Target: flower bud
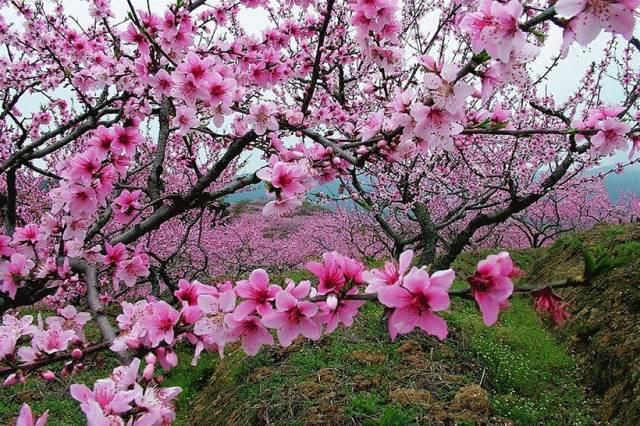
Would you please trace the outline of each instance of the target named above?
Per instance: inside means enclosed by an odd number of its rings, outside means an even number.
[[[151,352],[149,352],[145,357],[145,362],[146,360],[147,364],[155,364],[157,360],[157,357]]]
[[[12,386],[18,383],[19,383],[18,373],[13,373],[7,377],[3,383],[3,386],[8,387]]]
[[[78,360],[82,358],[83,356],[83,351],[77,348],[71,352],[71,356],[74,360]]]
[[[40,373],[41,378],[47,381],[51,381],[55,380],[55,373],[54,373],[50,370],[46,370],[41,372]]]
[[[332,310],[335,310],[337,307],[338,303],[338,299],[336,295],[332,293],[327,296],[326,303],[328,307]]]
[[[153,378],[154,368],[155,370],[154,364],[148,364],[144,369],[142,375],[143,379],[149,381]]]

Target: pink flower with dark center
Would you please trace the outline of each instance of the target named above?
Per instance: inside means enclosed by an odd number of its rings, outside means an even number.
[[[28,224],[23,227],[17,227],[13,236],[14,243],[27,243],[33,245],[38,244],[42,239],[41,231],[38,225],[34,224]]]
[[[309,178],[308,170],[302,165],[295,163],[287,163],[278,161],[271,167],[267,167],[259,170],[256,174],[260,179],[269,183],[276,191],[280,195],[284,198],[294,197],[306,191],[305,183]]]
[[[346,279],[344,275],[340,255],[336,252],[332,252],[323,254],[323,263],[313,262],[306,263],[306,268],[319,278],[318,293],[322,295],[332,292],[338,293],[346,283]]]
[[[606,155],[616,150],[621,149],[627,146],[626,135],[631,129],[629,125],[620,121],[616,118],[609,117],[601,121],[597,127],[599,130],[591,139],[594,151],[599,154]]]
[[[103,126],[99,126],[94,132],[92,137],[89,142],[89,145],[98,152],[103,159],[107,153],[111,151],[111,145],[113,141],[114,136],[111,130]]]
[[[114,138],[111,145],[111,148],[114,154],[121,154],[123,153],[130,157],[134,156],[137,145],[141,144],[141,137],[136,127],[124,127],[117,125],[113,127],[114,131]]]
[[[235,291],[238,296],[244,299],[235,309],[233,316],[234,321],[239,321],[256,312],[262,317],[272,310],[272,303],[275,299],[276,294],[282,289],[279,286],[270,284],[267,272],[262,269],[256,269],[250,275],[249,280],[238,281]]]
[[[143,253],[138,253],[128,260],[125,260],[119,263],[114,275],[114,286],[118,286],[119,282],[122,281],[129,287],[133,287],[135,285],[138,278],[147,277],[149,274],[149,256]]]
[[[451,64],[444,64],[438,74],[434,73],[426,73],[424,77],[424,82],[426,87],[431,90],[435,106],[453,114],[460,112],[464,109],[465,101],[475,90],[467,83],[457,82],[458,66]]]
[[[519,0],[511,0],[506,4],[492,0],[481,0],[476,12],[466,14],[459,23],[460,29],[471,35],[471,42],[474,52],[479,53],[485,50],[493,57],[501,61],[508,61],[512,51],[520,48],[524,42],[526,36],[519,28],[518,20],[523,12],[523,7]]]
[[[113,380],[109,379],[101,379],[95,382],[92,390],[82,384],[71,384],[70,391],[72,397],[79,402],[84,413],[88,414],[90,402],[97,402],[105,414],[120,414],[125,413],[132,408],[130,404],[136,397],[138,391],[119,390]]]
[[[151,313],[143,318],[140,323],[146,331],[146,336],[150,341],[150,347],[157,347],[163,340],[168,344],[173,344],[175,333],[174,327],[177,323],[181,314],[164,301],[161,301],[153,303]]]
[[[491,255],[478,263],[477,269],[474,275],[467,278],[471,287],[472,293],[482,313],[484,323],[489,326],[493,324],[497,321],[500,310],[505,304],[513,292],[514,286],[511,279],[518,276],[522,273],[515,265],[507,252],[502,252],[497,255]]]
[[[130,222],[135,216],[138,210],[142,209],[142,205],[139,200],[142,193],[139,189],[132,192],[126,189],[121,192],[119,196],[113,200],[112,207],[117,222],[125,224]]]
[[[294,339],[301,335],[313,340],[318,340],[321,335],[321,326],[313,319],[318,311],[318,306],[314,303],[307,301],[302,301],[291,293],[285,290],[278,292],[275,301],[276,309],[266,315],[262,319],[262,324],[269,328],[276,329],[278,338],[281,345],[285,347],[290,346]],[[304,295],[308,295],[308,289]]]
[[[127,259],[127,252],[126,247],[123,243],[119,243],[113,246],[109,243],[105,243],[105,251],[106,253],[103,259],[104,265],[114,266],[118,266],[122,262]]]
[[[279,129],[279,127],[276,116],[277,107],[270,103],[261,103],[263,104],[251,105],[249,110],[250,114],[246,118],[246,122],[251,126],[252,126],[256,134],[261,135],[265,134],[269,130],[274,131]]]
[[[385,262],[384,268],[378,269],[373,269],[370,271],[366,271],[363,273],[364,281],[370,285],[366,288],[366,293],[375,293],[380,288],[387,286],[401,284],[405,273],[409,270],[414,254],[412,250],[406,250],[400,255],[398,264],[391,262]]]
[[[355,318],[359,312],[359,308],[364,305],[364,301],[337,299],[335,305],[330,299],[336,296],[330,295],[325,303],[320,303],[320,311],[317,316],[318,322],[326,325],[325,333],[332,333],[341,323],[346,327],[352,327]],[[353,287],[347,294],[352,295],[357,294],[357,289]]]
[[[244,352],[251,356],[255,356],[263,345],[273,345],[274,341],[272,336],[266,328],[262,324],[257,316],[253,315],[249,315],[240,320],[235,320],[232,315],[227,315],[224,320],[229,328],[229,336],[233,339],[240,339]]]
[[[98,149],[91,148],[84,153],[76,156],[70,161],[69,176],[72,180],[82,183],[89,183],[101,167],[101,163],[104,157]]]
[[[186,135],[190,132],[192,128],[198,127],[199,121],[197,118],[197,112],[194,108],[188,107],[177,107],[176,110],[176,116],[172,120],[171,125],[178,128],[178,134],[182,135]]]
[[[63,351],[67,349],[68,345],[75,336],[75,332],[72,330],[68,330],[62,329],[61,324],[53,322],[46,330],[38,330],[34,335],[32,342],[34,349],[48,354],[52,354],[59,351]]]
[[[160,69],[154,76],[150,78],[151,85],[154,89],[154,95],[159,99],[163,96],[167,97],[171,95],[174,83],[172,78],[170,74],[164,69]]]
[[[14,253],[8,262],[4,262],[0,266],[0,272],[1,270],[3,279],[2,284],[2,291],[8,294],[11,299],[14,299],[19,285],[28,277],[28,275],[35,265],[31,260],[29,260],[23,255],[19,253]]]
[[[73,184],[69,186],[68,191],[63,194],[63,198],[68,204],[69,211],[74,213],[74,215],[83,216],[89,216],[94,213],[97,209],[98,204],[96,191],[90,187]]]
[[[406,334],[418,327],[430,335],[436,336],[441,340],[445,339],[448,333],[446,322],[434,313],[449,309],[450,302],[448,291],[454,280],[455,274],[453,270],[438,271],[431,276],[424,270],[414,267],[404,278],[401,285],[384,286],[378,289],[378,298],[383,305],[394,309],[389,319],[389,329],[391,337],[394,341],[398,333]]]

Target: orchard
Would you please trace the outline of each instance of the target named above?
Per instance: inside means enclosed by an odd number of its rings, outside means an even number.
[[[542,246],[563,232],[602,221],[625,222],[637,217],[637,199],[613,203],[602,184],[606,174],[588,172],[614,157],[619,171],[637,163],[640,145],[639,74],[640,41],[634,35],[640,0],[173,0],[169,2],[114,0],[40,0],[0,0],[0,204],[3,232],[0,239],[0,376],[5,386],[75,375],[98,352],[115,351],[122,365],[90,387],[76,383],[69,389],[91,425],[166,425],[175,419],[174,401],[181,388],[161,386],[157,373],[177,367],[176,344],[191,345],[194,365],[204,351],[220,354],[236,346],[252,357],[266,345],[290,346],[297,337],[314,340],[354,323],[365,302],[384,305],[390,339],[416,331],[444,340],[449,328],[441,312],[455,309],[455,299],[474,299],[486,326],[493,326],[516,292],[534,297],[536,309],[561,324],[567,317],[566,305],[553,289],[586,284],[599,270],[589,262],[584,275],[537,286],[513,286],[521,271],[507,252],[497,250],[479,263],[464,288],[452,287],[456,273],[450,265],[467,247]],[[316,188],[337,184],[340,193],[316,197],[325,202],[349,202],[354,212],[341,208],[303,223],[290,218]],[[554,71],[584,49],[591,49],[591,64],[576,79],[577,91],[568,94],[552,82]],[[269,196],[258,213],[230,220],[228,197],[261,186]],[[314,280],[272,282],[269,271],[287,272],[301,266],[314,275]],[[48,417],[24,404],[17,425],[45,425]],[[264,236],[275,220],[290,220],[279,240]],[[257,31],[246,23],[259,11],[266,24]],[[99,329],[99,339],[86,338],[88,325]],[[384,259],[383,267],[367,267],[368,258]],[[119,313],[115,322],[106,313],[115,307]]]

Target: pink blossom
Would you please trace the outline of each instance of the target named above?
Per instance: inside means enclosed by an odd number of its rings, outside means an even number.
[[[104,265],[117,266],[127,258],[127,254],[126,247],[123,243],[119,243],[113,246],[109,243],[105,243],[105,251],[106,253],[103,259]]]
[[[300,295],[296,296],[288,291],[282,290],[277,293],[275,303],[276,309],[262,317],[262,323],[267,327],[272,328],[277,330],[277,334],[280,344],[285,347],[290,346],[294,339],[301,334],[306,337],[313,340],[318,340],[321,335],[321,328],[314,318],[318,311],[318,306],[313,302],[299,300]]]
[[[413,133],[418,137],[437,147],[441,147],[445,149],[450,149],[454,146],[452,136],[456,135],[462,132],[463,126],[456,122],[458,117],[446,111],[433,106],[427,106],[421,103],[415,103],[411,109],[411,116],[415,119],[416,123]]]
[[[615,150],[622,149],[627,146],[626,135],[631,129],[629,125],[615,118],[609,117],[601,121],[597,127],[600,130],[591,139],[594,151],[599,154],[606,155],[614,151]]]
[[[574,18],[573,29],[575,33],[575,38],[581,45],[585,46],[596,39],[601,30],[616,34],[620,34],[628,40],[633,36],[634,22],[635,24],[634,11],[640,4],[639,0],[606,1],[598,0],[559,0],[554,4],[555,9],[558,14],[567,18]]]
[[[75,330],[77,333],[81,332],[85,325],[91,318],[91,314],[87,312],[78,312],[76,308],[70,304],[65,307],[57,310],[57,312],[60,317],[54,316],[48,317],[45,322],[50,325],[56,322],[63,328]]]
[[[414,254],[412,250],[406,250],[399,256],[399,265],[392,262],[385,262],[384,268],[378,269],[373,269],[370,271],[365,271],[363,274],[364,281],[369,284],[365,291],[368,293],[373,293],[377,292],[379,288],[392,285],[397,285],[401,284],[405,274],[408,271],[412,261]]]
[[[159,387],[147,387],[142,394],[138,394],[135,399],[136,406],[146,409],[146,413],[141,416],[136,423],[142,425],[163,424],[171,424],[175,418],[175,408],[172,402],[183,389],[176,387],[161,388]]]
[[[512,51],[520,48],[524,42],[525,36],[519,28],[518,18],[522,15],[523,8],[519,0],[511,0],[506,4],[492,0],[481,0],[477,11],[465,15],[460,22],[460,28],[471,35],[471,42],[474,52],[479,53],[485,50],[493,57],[501,61],[507,61]]]
[[[86,183],[90,182],[101,166],[101,162],[104,157],[100,152],[100,151],[94,148],[91,148],[84,153],[76,156],[70,161],[69,177],[77,182]]]
[[[263,345],[272,345],[274,342],[272,335],[268,331],[261,323],[259,317],[252,315],[245,316],[240,320],[235,320],[233,316],[226,315],[225,321],[229,328],[229,336],[233,339],[240,339],[244,352],[251,356],[255,356]]]
[[[455,114],[463,110],[465,104],[465,100],[472,94],[474,89],[469,85],[463,82],[458,82],[457,76],[460,68],[452,64],[445,64],[438,73],[426,73],[424,77],[424,82],[427,88],[431,90],[435,106],[445,110],[450,113]]]
[[[152,312],[141,320],[141,324],[146,331],[146,335],[149,340],[152,347],[158,346],[163,340],[168,344],[172,344],[174,340],[175,327],[181,314],[164,301],[159,301],[152,304]]]
[[[88,416],[91,411],[89,406],[92,401],[98,403],[103,413],[108,415],[125,413],[132,408],[130,404],[134,399],[139,391],[122,390],[117,388],[116,383],[110,379],[101,379],[95,382],[92,390],[82,384],[72,384],[70,387],[71,396],[80,403],[82,411]]]
[[[69,211],[71,211],[80,216],[90,216],[96,211],[98,206],[97,195],[94,189],[90,187],[80,185],[72,184],[68,188],[62,197],[68,204]]]
[[[332,292],[339,292],[346,282],[342,267],[340,256],[337,252],[332,252],[323,254],[323,263],[313,262],[306,263],[306,268],[319,278],[318,290],[320,295]]]
[[[305,181],[309,179],[308,172],[304,166],[296,163],[288,163],[277,161],[273,166],[260,169],[256,174],[260,179],[268,183],[276,190],[277,194],[287,198],[293,197],[305,192]]]
[[[45,426],[47,422],[48,418],[48,410],[46,411],[38,418],[35,417],[29,405],[25,403],[21,407],[19,415],[16,421],[15,426]]]
[[[125,365],[117,367],[112,371],[110,378],[115,384],[117,389],[122,390],[128,390],[134,388],[137,382],[138,378],[138,372],[141,362],[139,358],[134,358],[129,365]]]
[[[75,333],[73,330],[63,329],[59,323],[53,321],[46,330],[39,330],[34,333],[32,344],[34,349],[47,354],[52,354],[56,352],[66,350],[71,340],[75,337]]]
[[[431,276],[424,270],[414,267],[404,278],[401,285],[384,286],[378,289],[378,298],[383,305],[394,309],[389,319],[389,327],[391,338],[395,339],[398,333],[406,334],[418,327],[427,333],[435,336],[442,340],[447,336],[447,323],[435,313],[449,308],[450,303],[448,291],[454,280],[455,274],[453,270],[438,271]]]
[[[244,299],[235,309],[233,316],[233,320],[240,321],[247,316],[257,312],[260,316],[264,316],[272,310],[272,303],[275,299],[276,294],[282,289],[279,286],[270,284],[267,272],[262,269],[257,269],[251,272],[248,280],[240,280],[235,288],[236,294],[240,297]]]
[[[17,227],[14,234],[13,239],[15,243],[25,243],[30,244],[34,246],[42,241],[42,235],[39,226],[35,224],[28,224],[23,227]]]
[[[136,127],[124,127],[117,125],[113,127],[114,137],[111,146],[112,151],[115,154],[125,154],[130,157],[134,155],[136,148],[141,142],[141,138]]]
[[[276,117],[277,108],[272,103],[262,103],[260,104],[254,104],[250,106],[249,113],[245,119],[248,125],[252,126],[256,134],[260,135],[264,134],[268,131],[273,131],[278,130],[279,126]]]
[[[138,210],[142,209],[142,205],[139,200],[142,193],[140,190],[131,191],[124,189],[119,196],[114,199],[112,204],[112,208],[115,214],[115,219],[120,223],[126,224],[130,222],[135,216]]]
[[[554,293],[551,287],[544,287],[544,288],[531,292],[534,299],[534,307],[537,312],[541,314],[549,314],[556,325],[563,325],[570,316],[566,309],[569,305],[563,299]]]
[[[158,100],[164,96],[167,97],[171,95],[173,86],[173,81],[171,75],[164,69],[160,69],[154,76],[150,78],[151,85],[154,90],[154,94]]]
[[[125,260],[119,263],[114,275],[114,286],[117,286],[120,281],[124,282],[128,287],[133,287],[135,284],[138,278],[149,276],[149,260],[147,255],[143,253],[138,253],[128,260]]]
[[[336,297],[332,294],[328,296],[326,303],[320,303],[320,311],[317,316],[318,323],[319,322],[326,325],[325,333],[332,333],[341,323],[346,327],[352,327],[355,318],[359,312],[359,308],[364,305],[364,301],[349,300],[343,299],[336,299],[334,304],[330,299],[335,299]],[[347,294],[352,295],[357,294],[357,289],[353,287]]]
[[[518,276],[521,272],[515,265],[507,252],[502,252],[497,255],[491,255],[478,263],[476,271],[474,275],[467,278],[471,286],[472,293],[482,313],[484,323],[489,326],[494,324],[497,320],[500,309],[507,301],[513,292],[514,286],[511,278]]]
[[[221,356],[225,345],[230,339],[227,328],[225,324],[225,315],[232,312],[236,306],[236,297],[233,290],[226,290],[221,293],[219,297],[208,295],[203,295],[198,298],[198,306],[204,315],[195,323],[194,330],[194,334],[201,337],[206,345],[217,348]]]
[[[11,257],[9,262],[5,261],[0,264],[0,269],[3,278],[2,285],[2,291],[8,294],[11,299],[14,299],[19,285],[27,278],[30,271],[34,268],[35,264],[20,253],[14,253]]]
[[[181,135],[185,135],[189,133],[192,128],[198,127],[199,121],[197,118],[197,112],[194,108],[188,107],[177,107],[176,110],[176,116],[172,120],[171,125],[178,128],[178,133]]]

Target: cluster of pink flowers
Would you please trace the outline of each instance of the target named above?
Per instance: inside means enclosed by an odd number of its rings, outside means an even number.
[[[125,127],[117,125],[110,128],[101,127],[95,131],[87,150],[76,155],[62,165],[60,175],[64,178],[58,187],[51,191],[51,197],[54,202],[51,211],[54,215],[60,212],[75,218],[90,218],[104,203],[113,190],[117,175],[125,171],[136,150],[136,146],[142,142],[136,125]]]
[[[313,182],[311,178],[307,164],[303,161],[282,162],[274,155],[270,160],[270,165],[257,171],[257,175],[262,181],[266,182],[269,193],[275,197],[275,200],[269,201],[265,206],[262,213],[266,216],[287,214],[291,212],[302,204],[302,200],[308,188],[312,186]]]
[[[571,125],[580,130],[592,130],[596,131],[595,135],[591,137],[591,149],[594,155],[608,155],[617,150],[622,150],[628,147],[629,141],[626,134],[631,130],[631,126],[620,120],[619,115],[624,111],[624,107],[612,107],[602,106],[597,108],[590,110],[586,120],[575,120]],[[586,136],[578,135],[576,140],[584,140]]]
[[[402,61],[402,50],[398,45],[400,28],[396,16],[398,9],[397,3],[392,0],[355,0],[350,5],[353,11],[351,22],[357,29],[357,39],[367,55],[380,67],[387,70],[394,70]]]
[[[83,349],[87,346],[83,330],[86,324],[91,318],[90,314],[85,312],[78,312],[75,307],[69,305],[64,308],[58,309],[58,316],[50,316],[43,320],[39,315],[36,324],[32,323],[34,319],[31,315],[20,316],[9,314],[4,314],[0,328],[0,361],[29,363],[45,359],[62,352],[71,352],[74,359],[65,365],[60,374],[67,375],[83,370],[83,365],[79,361],[83,356]],[[27,377],[19,370],[5,378],[4,385],[8,386],[24,382]],[[48,370],[41,373],[42,378],[46,380],[54,380],[55,374]]]
[[[126,286],[133,287],[138,279],[149,276],[149,257],[144,251],[141,245],[136,246],[135,250],[130,255],[124,244],[120,243],[113,246],[106,242],[104,250],[105,254],[96,256],[106,265],[113,268],[113,285],[115,290],[118,290],[120,281],[124,282]]]
[[[87,418],[88,424],[97,426],[108,425],[158,425],[171,424],[175,418],[175,407],[173,401],[182,389],[178,387],[158,387],[153,375],[153,368],[156,361],[152,355],[145,358],[147,365],[140,374],[141,359],[136,358],[127,366],[121,366],[114,369],[110,377],[96,381],[92,389],[80,384],[71,385],[70,391],[73,398],[78,401],[83,412]]]
[[[172,348],[178,340],[186,340],[195,346],[195,363],[203,350],[223,354],[225,346],[233,342],[239,342],[246,354],[255,355],[263,345],[271,345],[275,342],[267,329],[275,329],[280,345],[287,347],[300,335],[313,340],[319,339],[323,333],[330,333],[340,325],[351,326],[364,300],[377,300],[390,309],[389,332],[394,340],[398,334],[406,334],[418,328],[443,340],[447,335],[447,323],[435,313],[449,309],[449,291],[455,276],[454,270],[439,271],[430,275],[424,268],[410,267],[413,254],[409,251],[402,254],[400,264],[387,263],[383,269],[367,271],[362,263],[335,252],[325,253],[321,262],[309,262],[306,267],[318,278],[317,288],[312,286],[310,281],[294,282],[288,279],[284,288],[270,282],[267,272],[261,269],[254,270],[247,280],[213,286],[181,280],[175,295],[181,302],[180,310],[152,298],[134,303],[123,302],[123,313],[117,318],[120,334],[112,346],[112,350],[119,352],[130,349],[148,351],[167,370],[177,365],[177,357]],[[498,306],[503,306],[514,289],[510,279],[519,272],[505,252],[480,262],[477,273],[469,281],[487,324],[492,324],[497,320]],[[360,291],[368,284],[366,294]]]

